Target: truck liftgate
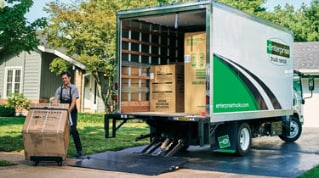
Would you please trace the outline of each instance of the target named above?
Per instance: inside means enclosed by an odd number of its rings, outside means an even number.
[[[204,133],[208,134],[208,126],[209,120],[204,118],[190,117],[191,116],[186,117],[182,114],[177,114],[171,115],[169,117],[162,113],[147,113],[152,116],[146,116],[140,113],[132,113],[128,115],[112,114],[106,114],[104,120],[105,138],[112,138],[116,136],[116,131],[126,122],[131,119],[140,119],[145,121],[150,127],[150,133],[146,135],[142,135],[136,138],[136,141],[143,139],[149,138],[151,143],[144,148],[140,153],[149,155],[165,157],[172,157],[176,153],[180,151],[184,151],[192,144],[198,145],[202,145],[207,144],[208,139],[204,137]],[[193,137],[199,135],[202,139],[195,138]]]
[[[173,171],[183,167],[183,165],[187,163],[187,159],[180,157],[163,157],[153,156],[126,151],[113,152],[109,151],[101,153],[91,155],[71,165],[71,166],[87,168],[104,170],[121,172],[125,172],[146,175],[156,175],[167,172]]]
[[[146,146],[124,150],[116,152],[108,151],[107,152],[90,155],[83,159],[71,165],[71,166],[88,168],[124,172],[147,175],[156,175],[178,169],[188,162],[187,158],[173,156],[177,152],[188,147],[187,142],[181,137],[168,137],[168,135],[164,136],[160,134],[161,127],[157,127],[157,131],[152,130],[152,125],[151,127],[151,133],[147,135],[143,135],[135,139],[137,140],[150,138],[150,144]],[[152,122],[151,119],[159,120],[160,116],[147,117],[139,115],[106,114],[104,120],[105,138],[111,138],[116,136],[116,131],[126,122],[131,119],[141,119],[147,122]],[[109,133],[111,128],[111,134]]]

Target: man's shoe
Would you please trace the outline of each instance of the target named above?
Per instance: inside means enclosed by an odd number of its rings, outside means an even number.
[[[80,151],[78,151],[74,156],[74,157],[79,158],[82,156],[82,152]]]

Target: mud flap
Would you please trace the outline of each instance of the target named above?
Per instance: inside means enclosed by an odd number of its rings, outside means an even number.
[[[108,151],[103,153],[95,154],[87,156],[87,158],[70,165],[71,166],[79,167],[96,169],[114,171],[131,173],[147,175],[158,175],[162,173],[173,171],[182,167],[187,161],[187,159],[178,157],[166,157],[147,155],[139,153],[112,152]]]
[[[214,141],[212,145],[211,143],[211,149],[214,151],[219,152],[234,153],[236,152],[237,136],[238,128],[238,124],[236,123],[231,123],[227,124],[223,124],[219,126],[216,129],[211,139],[215,140]]]

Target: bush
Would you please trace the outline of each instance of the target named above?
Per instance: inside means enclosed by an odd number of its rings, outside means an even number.
[[[24,109],[29,110],[31,104],[31,100],[26,99],[22,93],[13,93],[12,95],[11,93],[7,99],[7,106],[10,107],[15,108],[17,112],[18,111],[21,114],[23,110]]]
[[[11,117],[15,116],[15,108],[13,107],[9,107],[4,105],[0,105],[0,117]]]
[[[4,160],[0,160],[0,167],[9,166],[16,165],[16,164],[10,161]]]

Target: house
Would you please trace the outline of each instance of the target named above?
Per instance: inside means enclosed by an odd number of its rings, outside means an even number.
[[[73,82],[79,87],[77,88],[82,88],[83,70],[84,72],[85,66],[70,57],[69,57],[57,50],[49,49],[43,46],[39,46],[38,48],[30,53],[22,52],[17,56],[16,55],[6,56],[0,55],[0,102],[1,104],[5,103],[8,95],[12,93],[23,93],[25,97],[31,100],[35,103],[39,103],[48,102],[50,97],[54,96],[57,87],[61,85],[61,77],[56,75],[55,73],[50,72],[49,65],[55,57],[59,57],[70,62],[74,65],[73,78]],[[79,98],[77,105],[80,110],[82,106],[82,98]],[[80,90],[80,95],[82,95],[82,90]]]
[[[51,49],[44,46],[38,46],[38,48],[30,53],[24,52],[20,53],[18,56],[14,55],[10,56],[0,56],[0,104],[5,104],[8,95],[13,92],[23,93],[25,97],[31,100],[35,103],[44,103],[49,102],[49,98],[53,97],[57,88],[57,87],[61,85],[61,77],[56,75],[55,73],[50,72],[49,65],[53,60],[54,58],[59,57],[73,64],[72,78],[71,82],[78,86],[80,97],[77,101],[78,110],[81,112],[100,113],[105,111],[105,107],[103,102],[97,91],[97,85],[93,77],[89,73],[85,73],[85,66],[71,57],[64,54],[61,50]]]
[[[315,82],[315,88],[312,95],[310,99],[311,94],[308,88],[308,82],[306,78],[302,80],[304,96],[305,97],[304,114],[304,125],[311,127],[319,127],[319,118],[318,120],[319,112],[319,75],[319,42],[295,42],[293,51],[294,65],[294,69],[306,74],[316,75]]]

